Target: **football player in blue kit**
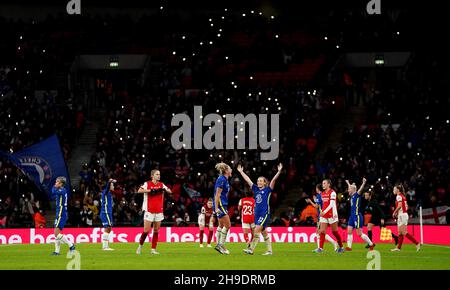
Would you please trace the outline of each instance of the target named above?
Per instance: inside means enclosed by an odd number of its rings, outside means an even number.
[[[217,230],[217,244],[215,250],[222,254],[229,254],[229,252],[224,246],[228,232],[231,226],[230,218],[227,211],[228,199],[227,195],[230,189],[230,186],[228,180],[231,176],[232,170],[230,166],[222,162],[216,165],[215,167],[219,172],[219,176],[216,181],[214,189],[214,193],[213,212],[218,219],[219,223]]]
[[[113,214],[112,210],[113,206],[112,199],[112,195],[111,191],[114,190],[114,184],[117,181],[113,179],[109,179],[105,186],[105,187],[101,194],[101,202],[100,217],[104,231],[102,235],[102,249],[106,251],[112,251],[113,249],[109,247],[109,237],[113,224]]]
[[[65,235],[61,233],[67,221],[68,216],[67,211],[67,202],[68,196],[66,188],[64,187],[66,184],[66,179],[64,176],[56,177],[55,185],[52,189],[52,193],[51,197],[55,199],[56,214],[55,219],[54,226],[55,246],[55,250],[51,255],[60,255],[60,248],[61,242],[68,244],[70,251],[75,251],[75,245],[67,239]]]
[[[364,224],[363,216],[361,210],[361,202],[362,198],[361,193],[364,188],[366,183],[366,179],[364,177],[362,184],[358,191],[355,183],[351,184],[347,179],[346,181],[348,188],[348,192],[350,197],[351,209],[351,214],[348,221],[348,229],[347,244],[346,251],[352,251],[353,232],[353,228],[355,228],[358,235],[365,241],[369,244],[369,249],[373,251],[374,245],[367,235],[362,232],[362,228]]]
[[[270,197],[273,190],[275,186],[275,183],[281,173],[282,168],[282,164],[280,163],[277,168],[278,170],[275,176],[274,176],[269,184],[267,179],[264,177],[258,177],[256,186],[251,180],[245,173],[243,169],[242,165],[238,165],[237,169],[240,173],[244,179],[251,188],[254,193],[255,205],[254,211],[255,219],[255,227],[253,239],[251,245],[248,249],[244,249],[244,253],[248,254],[253,255],[253,254],[258,242],[259,242],[261,233],[264,239],[267,249],[267,251],[262,255],[272,255],[272,248],[271,241],[266,229],[269,223],[270,219]]]

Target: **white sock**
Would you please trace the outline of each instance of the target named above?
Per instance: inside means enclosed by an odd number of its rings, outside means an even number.
[[[102,236],[102,242],[103,248],[107,248],[109,247],[108,242],[109,244],[109,233],[103,233]]]
[[[60,252],[60,246],[61,242],[60,239],[56,238],[55,241],[55,252],[58,253]]]
[[[320,236],[321,235],[317,234],[316,235],[317,248],[320,248]]]
[[[370,239],[366,234],[362,233],[361,238],[365,241],[371,246],[373,245],[372,241]]]
[[[350,248],[352,248],[352,244],[353,236],[352,234],[348,234],[347,237],[347,246]]]
[[[59,239],[64,243],[69,245],[69,247],[72,247],[73,245],[74,244],[70,242],[65,235],[61,234],[60,234],[57,236],[61,238]]]
[[[222,227],[218,227],[216,231],[216,238],[217,244],[220,244],[222,232]]]
[[[272,245],[270,236],[266,233],[267,234],[263,234],[263,236],[267,250],[268,252],[272,252]]]
[[[224,245],[226,241],[227,233],[228,235],[228,228],[224,227],[223,226],[222,231],[220,243],[222,245]]]
[[[337,243],[332,237],[327,234],[325,235],[325,239],[336,247],[337,245]]]
[[[253,239],[251,243],[250,249],[253,251],[256,247],[260,239],[260,234],[255,233]]]

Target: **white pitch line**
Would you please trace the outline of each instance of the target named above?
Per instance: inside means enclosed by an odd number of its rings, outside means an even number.
[[[431,244],[424,244],[421,246],[431,246],[436,247],[449,248],[450,250],[450,246],[441,245]]]

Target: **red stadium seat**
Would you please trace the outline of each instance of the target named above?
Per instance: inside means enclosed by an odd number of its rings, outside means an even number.
[[[306,145],[309,152],[311,153],[315,151],[317,144],[317,139],[315,138],[309,138]]]

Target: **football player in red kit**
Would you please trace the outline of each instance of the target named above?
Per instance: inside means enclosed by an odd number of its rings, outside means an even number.
[[[406,198],[403,193],[405,192],[403,185],[399,184],[394,186],[393,192],[396,196],[395,209],[393,213],[393,218],[397,218],[398,230],[398,243],[396,247],[390,251],[400,251],[403,243],[404,237],[406,237],[416,245],[416,250],[419,251],[420,249],[420,243],[411,235],[407,232],[407,228],[408,222],[409,217],[407,212],[408,208]]]
[[[339,247],[336,252],[340,253],[344,252],[341,236],[338,232],[338,225],[337,200],[337,195],[335,191],[331,187],[331,181],[328,179],[324,179],[322,185],[323,191],[321,195],[323,203],[323,209],[320,215],[320,227],[319,231],[320,245],[318,249],[314,250],[314,252],[319,253],[323,252],[323,246],[325,239],[326,230],[329,224],[336,239]]]
[[[211,242],[213,235],[214,229],[213,208],[212,209],[213,203],[213,199],[209,198],[206,204],[202,207],[201,212],[198,218],[198,222],[200,231],[200,247],[203,247],[203,241],[204,229],[207,224],[208,226],[208,232],[207,247],[211,247]]]
[[[161,223],[164,218],[163,212],[164,194],[166,192],[170,194],[172,193],[168,187],[160,181],[160,171],[155,169],[151,171],[151,181],[147,181],[139,188],[138,193],[142,193],[144,196],[142,208],[144,212],[144,230],[141,235],[139,245],[136,251],[137,254],[141,254],[142,246],[152,226],[153,226],[152,247],[151,254],[160,254],[156,250],[158,239],[158,235]]]
[[[253,232],[255,227],[254,220],[254,211],[255,201],[253,197],[252,196],[252,191],[250,191],[246,193],[246,197],[240,199],[238,207],[239,212],[241,212],[241,216],[242,228],[243,229],[245,242],[247,243],[247,247],[251,246],[250,245],[250,241],[252,241],[253,237]],[[250,239],[249,236],[249,232],[250,234]]]

